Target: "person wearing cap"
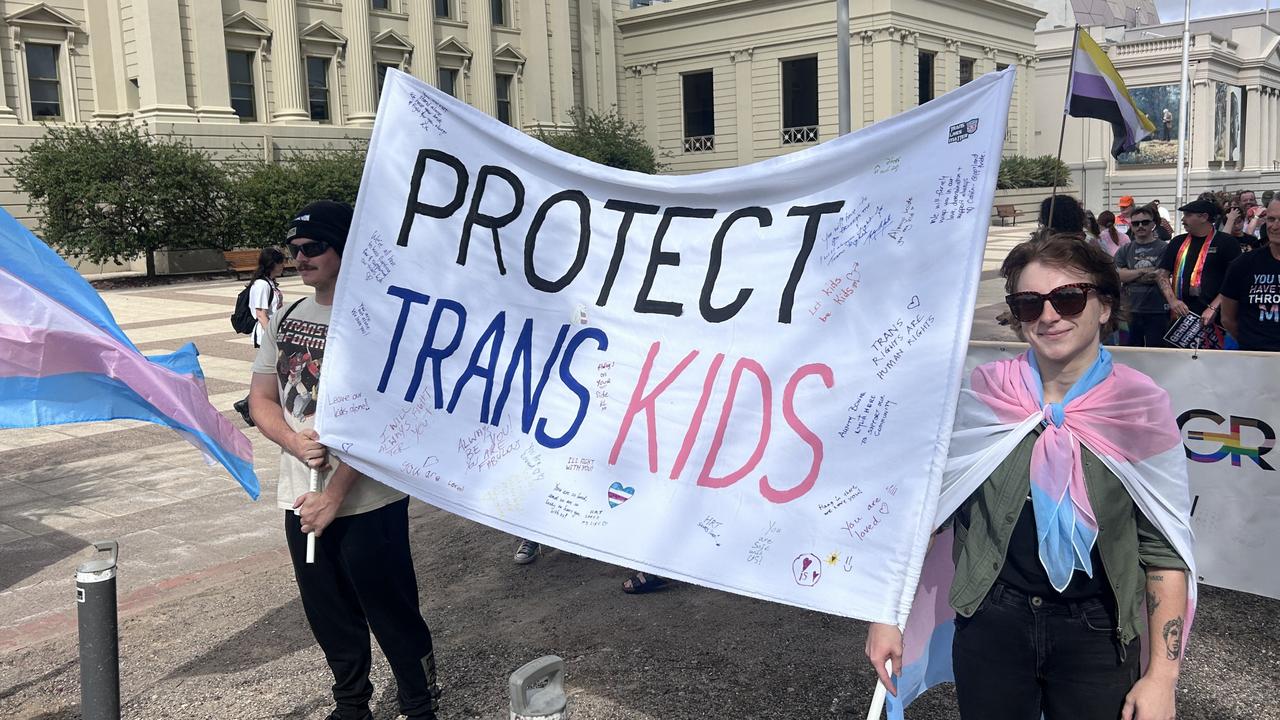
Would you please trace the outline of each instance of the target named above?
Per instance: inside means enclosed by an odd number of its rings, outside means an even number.
[[[1183,214],[1182,223],[1187,232],[1173,238],[1160,260],[1157,282],[1175,320],[1191,312],[1201,317],[1209,305],[1217,296],[1231,262],[1241,254],[1239,243],[1228,234],[1214,232],[1214,221],[1219,209],[1214,202],[1204,199],[1197,199],[1177,209]],[[1217,334],[1221,340],[1221,329],[1216,329]]]
[[[301,281],[316,291],[271,319],[252,368],[249,412],[263,435],[282,448],[276,505],[284,511],[285,534],[305,614],[334,676],[332,691],[336,706],[328,720],[371,720],[369,702],[372,696],[370,630],[377,639],[396,679],[400,711],[411,720],[435,720],[439,696],[431,634],[419,610],[418,587],[408,540],[408,497],[332,458],[313,428],[334,294],[354,210],[347,204],[320,200],[304,207],[288,225],[286,250],[295,258]],[[306,563],[307,533],[316,534],[315,563]],[[310,471],[320,470],[323,490],[310,493]]]
[[[1115,220],[1116,229],[1128,235],[1130,228],[1130,215],[1136,207],[1133,196],[1129,195],[1123,195],[1118,202],[1119,211],[1116,215]]]

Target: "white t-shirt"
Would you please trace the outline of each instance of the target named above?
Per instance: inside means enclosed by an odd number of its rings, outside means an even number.
[[[284,417],[290,428],[296,431],[313,428],[317,392],[332,307],[320,305],[311,298],[305,298],[289,311],[273,318],[262,341],[252,369],[255,374],[267,374],[275,376]],[[339,517],[368,512],[405,498],[405,494],[390,488],[365,475],[360,475],[350,489],[337,513]],[[306,465],[282,449],[277,498],[278,508],[292,509],[295,499],[309,490],[310,470]],[[321,488],[332,473],[332,469],[321,476]],[[331,455],[330,462],[335,470],[341,463]]]
[[[257,320],[256,311],[260,309],[266,310],[269,322],[280,309],[283,301],[282,294],[274,283],[266,279],[260,278],[251,283],[249,294],[249,306],[254,315],[254,326],[252,337],[255,346],[259,346],[262,341],[263,328]]]

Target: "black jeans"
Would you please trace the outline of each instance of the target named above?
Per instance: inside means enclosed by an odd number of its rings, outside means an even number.
[[[1139,677],[1139,641],[1135,639],[1123,648],[1118,641],[1113,611],[1099,598],[1080,602],[1054,602],[996,583],[972,618],[956,617],[953,662],[959,711],[964,720],[1039,720],[1043,712],[1045,720],[1117,720],[1126,696]]]
[[[373,689],[368,677],[371,665],[370,628],[381,647],[396,678],[400,711],[411,720],[434,720],[439,696],[431,635],[419,609],[418,588],[408,541],[407,498],[375,510],[335,519],[317,540],[314,565],[305,562],[307,536],[300,530],[300,519],[291,511],[285,511],[286,535],[305,614],[334,676],[333,693],[341,718],[365,718]]]
[[[1164,338],[1170,324],[1168,312],[1151,313],[1147,312],[1131,312],[1128,323],[1129,333],[1127,345],[1131,347],[1169,347]]]

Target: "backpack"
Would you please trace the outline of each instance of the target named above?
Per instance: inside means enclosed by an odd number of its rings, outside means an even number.
[[[237,296],[234,310],[230,317],[230,323],[236,332],[242,334],[252,334],[257,321],[255,314],[249,306],[250,289],[256,280],[249,283]]]

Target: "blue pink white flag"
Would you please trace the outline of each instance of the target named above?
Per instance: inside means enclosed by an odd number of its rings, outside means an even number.
[[[12,217],[0,209],[0,428],[23,428],[77,422],[134,419],[169,426],[202,451],[207,460],[220,462],[255,500],[260,488],[252,466],[252,443],[209,403],[196,347],[189,343],[172,354],[145,357],[123,332],[96,291],[58,255]]]

